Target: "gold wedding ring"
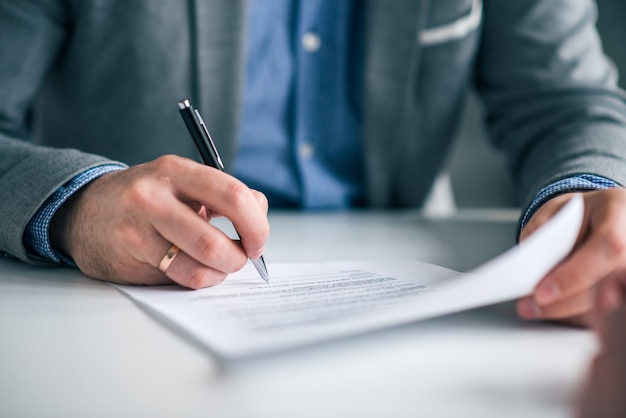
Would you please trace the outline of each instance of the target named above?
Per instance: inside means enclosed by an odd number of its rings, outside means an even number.
[[[167,271],[171,264],[179,253],[179,249],[176,245],[172,244],[169,248],[166,253],[162,258],[157,268],[164,273]]]

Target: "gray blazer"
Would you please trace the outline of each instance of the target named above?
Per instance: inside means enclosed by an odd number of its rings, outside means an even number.
[[[486,104],[488,127],[495,145],[506,152],[523,205],[545,184],[581,172],[601,175],[626,185],[626,104],[615,84],[615,71],[603,55],[594,24],[596,9],[591,0],[366,0],[366,34],[364,144],[368,199],[372,207],[416,206],[422,202],[446,156],[467,88],[474,85]],[[196,158],[196,154],[177,113],[176,101],[189,96],[203,112],[227,163],[234,158],[244,73],[246,10],[245,0],[39,0],[17,1],[0,0],[0,250],[28,260],[22,240],[25,225],[44,201],[57,188],[83,169],[115,160],[134,165],[170,153]]]

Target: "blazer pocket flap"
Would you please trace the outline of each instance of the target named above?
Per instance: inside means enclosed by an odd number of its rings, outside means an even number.
[[[481,25],[483,14],[483,0],[472,0],[472,4],[468,13],[452,22],[422,30],[419,34],[419,41],[422,46],[430,46],[444,43],[461,39],[465,37],[470,33],[476,30]]]

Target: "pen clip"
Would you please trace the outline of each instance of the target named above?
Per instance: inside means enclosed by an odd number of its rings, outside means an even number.
[[[215,146],[211,136],[200,114],[197,109],[194,109],[194,113],[196,116],[208,139],[210,145],[216,157],[218,163],[221,170],[224,170],[224,166],[222,162],[221,158]]]

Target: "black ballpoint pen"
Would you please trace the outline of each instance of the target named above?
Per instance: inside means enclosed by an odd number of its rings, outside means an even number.
[[[189,132],[205,165],[211,166],[224,172],[224,167],[220,157],[207,128],[198,110],[193,108],[189,100],[185,99],[178,103],[180,113]],[[263,255],[255,260],[251,260],[256,269],[259,273],[261,277],[265,282],[269,283],[269,275],[264,260]]]

